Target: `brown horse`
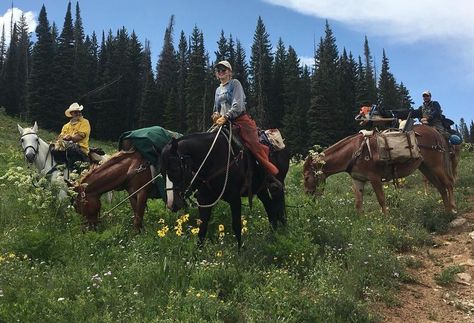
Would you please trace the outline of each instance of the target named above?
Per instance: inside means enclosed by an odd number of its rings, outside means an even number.
[[[454,145],[454,153],[451,157],[445,138],[433,128],[425,125],[415,125],[413,129],[415,132],[422,159],[413,159],[406,162],[391,165],[381,162],[375,162],[370,156],[367,145],[363,144],[364,136],[360,133],[345,138],[326,149],[318,161],[313,160],[313,156],[308,156],[304,164],[304,183],[305,191],[310,194],[321,194],[321,187],[327,177],[340,172],[348,172],[352,178],[355,197],[355,207],[361,212],[363,200],[363,190],[366,182],[370,182],[375,192],[383,213],[387,213],[382,182],[411,175],[418,168],[437,189],[441,195],[446,211],[456,213],[456,207],[453,192],[459,155],[460,147]],[[369,140],[372,152],[376,151],[376,139],[373,135]]]
[[[81,178],[78,184],[73,187],[74,191],[78,193],[74,201],[75,210],[85,218],[88,224],[89,228],[96,228],[99,221],[98,218],[101,206],[100,198],[102,194],[114,190],[126,190],[131,196],[129,199],[134,212],[134,227],[140,231],[143,225],[143,216],[147,200],[151,190],[152,185],[147,184],[152,180],[152,175],[149,163],[144,160],[140,153],[133,151],[120,151],[112,156],[108,161],[96,168],[88,172],[85,176]]]

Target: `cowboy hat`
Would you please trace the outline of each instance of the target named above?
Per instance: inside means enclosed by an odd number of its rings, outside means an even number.
[[[68,109],[65,111],[65,115],[68,117],[72,117],[71,112],[74,111],[79,111],[79,112],[83,110],[83,106],[78,104],[79,103],[75,102],[74,103],[70,105]]]

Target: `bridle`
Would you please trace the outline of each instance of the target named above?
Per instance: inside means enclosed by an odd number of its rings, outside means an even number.
[[[26,152],[28,148],[31,148],[34,152],[34,157],[33,161],[35,161],[38,155],[39,150],[39,146],[40,144],[38,135],[34,132],[28,132],[30,133],[23,134],[20,138],[20,142],[22,146],[24,156],[26,156]],[[34,135],[36,137],[35,141],[36,143],[36,147],[32,145],[28,145],[25,147],[23,146],[24,138],[25,137],[30,135]]]

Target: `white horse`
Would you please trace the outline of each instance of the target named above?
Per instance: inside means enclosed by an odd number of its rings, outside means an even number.
[[[35,167],[42,176],[50,175],[51,177],[50,182],[60,185],[61,189],[59,195],[60,199],[67,197],[67,185],[63,179],[69,179],[70,174],[67,167],[61,167],[61,172],[58,168],[58,164],[54,159],[51,153],[51,146],[38,136],[38,126],[36,121],[32,128],[23,128],[19,125],[17,126],[21,136],[20,141],[26,161]],[[94,153],[93,160],[99,160],[100,163],[108,159],[108,155],[101,156]],[[59,175],[63,175],[63,178],[60,179]]]

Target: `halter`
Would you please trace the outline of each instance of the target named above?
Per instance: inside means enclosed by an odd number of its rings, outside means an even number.
[[[22,142],[23,137],[25,137],[29,135],[32,135],[36,136],[36,147],[32,145],[28,145],[24,148],[22,144],[23,149],[23,153],[26,159],[26,151],[29,147],[30,148],[34,151],[34,158],[32,162],[32,163],[38,159],[40,142],[38,134],[35,132],[31,132],[21,135],[20,139],[20,143],[22,143]],[[46,167],[46,162],[48,158],[51,153],[51,147],[49,147],[47,153],[45,157],[44,163],[42,168],[37,170],[41,173]],[[44,175],[48,175],[54,172],[56,169],[57,164],[53,165],[54,160],[55,159],[51,158],[51,166],[50,170]]]

